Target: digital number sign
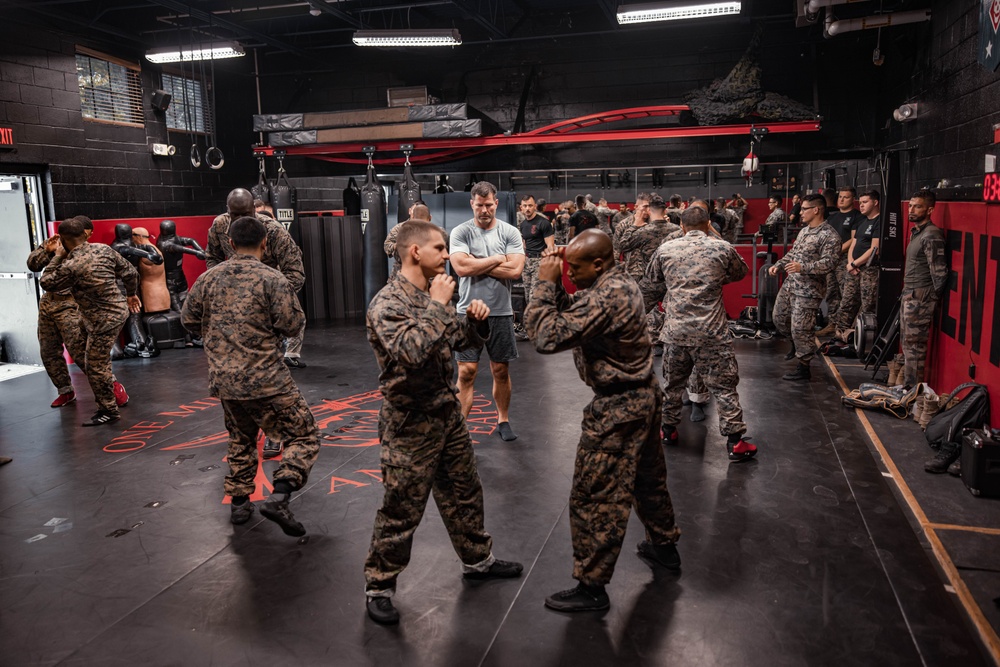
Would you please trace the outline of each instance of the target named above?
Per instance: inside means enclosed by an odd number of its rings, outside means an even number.
[[[984,175],[983,192],[983,201],[989,203],[1000,203],[1000,173],[988,173]]]

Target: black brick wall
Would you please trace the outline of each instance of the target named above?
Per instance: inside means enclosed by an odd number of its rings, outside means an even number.
[[[251,156],[251,116],[256,107],[253,84],[245,62],[217,65],[218,142],[227,159],[222,170],[194,169],[188,159],[190,144],[188,135],[167,131],[163,113],[153,110],[148,103],[152,90],[159,87],[160,69],[119,45],[95,43],[88,37],[77,39],[10,23],[0,27],[0,123],[14,127],[16,151],[0,150],[0,171],[10,167],[49,168],[55,209],[49,214],[56,219],[82,213],[96,219],[214,214],[224,209],[225,196],[232,187],[249,185],[256,181],[256,163]],[[119,58],[141,63],[145,126],[138,128],[86,121],[81,116],[74,52],[78,43]],[[152,143],[172,143],[178,148],[174,157],[154,157],[151,150]],[[202,136],[198,140],[203,153],[208,141]]]

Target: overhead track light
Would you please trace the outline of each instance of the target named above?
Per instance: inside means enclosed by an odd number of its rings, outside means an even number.
[[[197,44],[180,47],[165,47],[154,49],[146,53],[146,59],[154,63],[168,63],[184,61],[214,60],[219,59],[241,57],[245,55],[245,51],[240,44],[233,42],[219,42],[221,43]]]
[[[399,29],[401,30],[359,30],[354,33],[353,38],[354,45],[362,46],[389,47],[395,46],[416,47],[441,46],[454,46],[462,44],[462,39],[458,30],[452,29],[441,29],[413,30]]]
[[[617,21],[622,25],[647,22],[718,17],[739,14],[741,10],[741,2],[737,1],[715,2],[698,2],[691,0],[621,5],[617,12]]]

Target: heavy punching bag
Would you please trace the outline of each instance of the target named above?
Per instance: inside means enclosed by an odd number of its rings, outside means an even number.
[[[366,307],[388,280],[388,265],[383,246],[387,233],[386,201],[384,191],[377,178],[374,167],[370,161],[365,182],[361,189],[361,215],[363,238],[363,282],[365,303]]]
[[[270,187],[275,220],[283,225],[292,237],[296,244],[301,247],[301,231],[299,227],[297,216],[297,192],[288,180],[280,157],[278,175]]]
[[[343,192],[343,207],[345,216],[359,216],[361,209],[361,194],[354,178],[350,176],[348,185]]]
[[[421,199],[420,187],[413,176],[408,158],[404,167],[403,177],[399,185],[399,198],[397,216],[397,222],[403,222],[409,218],[409,210],[411,206]]]
[[[259,158],[259,176],[258,183],[254,186],[250,190],[253,197],[262,201],[268,204],[272,204],[271,191],[271,187],[267,180],[264,165],[264,158]]]

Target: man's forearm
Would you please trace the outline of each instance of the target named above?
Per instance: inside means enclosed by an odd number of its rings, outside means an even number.
[[[498,279],[515,279],[519,277],[523,270],[523,263],[512,261],[505,261],[487,273],[489,276]]]
[[[485,258],[476,258],[471,256],[467,256],[458,261],[452,258],[452,264],[458,274],[463,277],[476,276],[489,274],[493,270],[505,261],[499,256],[493,256]]]

